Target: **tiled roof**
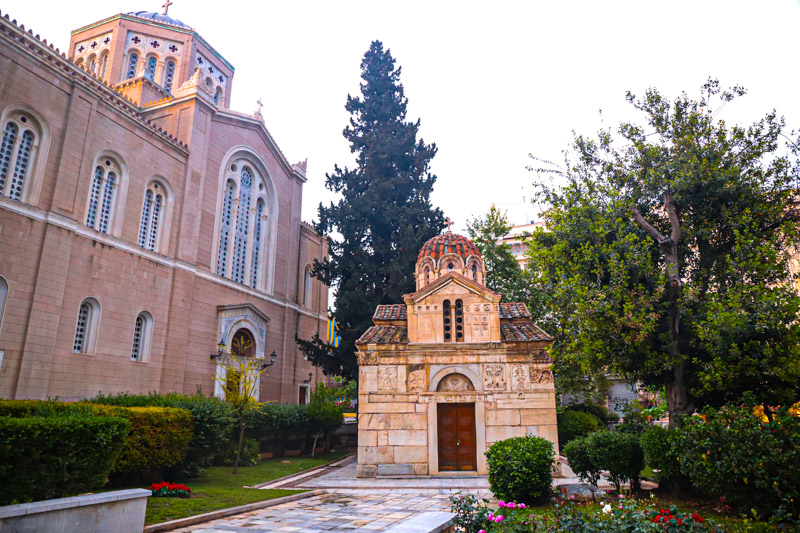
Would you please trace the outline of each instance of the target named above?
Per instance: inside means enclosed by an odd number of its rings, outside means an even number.
[[[356,344],[403,344],[408,343],[407,327],[395,326],[371,326],[356,342]]]
[[[523,342],[546,341],[553,340],[550,336],[534,324],[529,322],[521,324],[501,324],[501,333],[502,341],[507,342]]]
[[[390,305],[378,305],[373,316],[373,320],[407,320],[407,310],[405,304],[392,304]]]
[[[518,302],[512,303],[500,303],[499,311],[500,319],[531,318],[531,315],[524,303]]]
[[[444,234],[436,236],[424,243],[418,255],[418,262],[425,257],[430,257],[437,260],[446,254],[453,253],[458,255],[466,260],[471,254],[480,257],[480,252],[474,243],[469,239],[464,236],[448,232]]]

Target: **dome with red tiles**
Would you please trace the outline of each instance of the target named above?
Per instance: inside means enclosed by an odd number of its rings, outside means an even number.
[[[476,245],[468,238],[448,231],[429,240],[423,245],[419,253],[417,261],[418,262],[427,257],[431,257],[434,261],[438,261],[441,257],[447,254],[456,254],[466,261],[469,256],[473,256],[481,257],[480,253]]]

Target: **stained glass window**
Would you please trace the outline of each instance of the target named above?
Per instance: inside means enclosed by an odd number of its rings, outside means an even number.
[[[5,186],[8,179],[8,174],[13,152],[13,148],[15,143],[18,131],[18,128],[16,124],[12,122],[8,122],[5,127],[2,141],[0,144],[0,194],[4,194]]]
[[[147,68],[145,74],[146,77],[152,81],[155,77],[155,73],[157,65],[157,57],[152,56],[147,59]]]
[[[103,200],[100,215],[98,230],[103,233],[108,233],[113,206],[114,194],[116,183],[116,175],[113,171],[109,171],[106,176],[103,192]]]
[[[96,167],[93,179],[92,184],[87,213],[86,225],[89,227],[94,228],[96,224],[98,204],[103,182],[104,171],[102,166]]]
[[[73,352],[78,353],[85,353],[91,307],[87,301],[80,304],[73,347]]]
[[[164,87],[168,92],[171,92],[175,73],[176,65],[174,61],[168,61],[166,65],[166,70],[165,74]]]
[[[134,78],[136,76],[138,65],[138,60],[139,58],[137,53],[131,53],[129,57],[128,68],[126,74],[126,79]]]
[[[145,247],[148,238],[153,198],[153,191],[149,189],[145,192],[145,196],[142,211],[138,243],[140,247]]]
[[[263,226],[264,204],[263,200],[259,199],[257,202],[255,217],[253,237],[253,245],[251,263],[250,286],[256,289],[258,284],[259,264],[261,259],[262,233]]]
[[[223,276],[226,274],[228,254],[228,250],[230,242],[230,237],[232,214],[234,190],[234,185],[232,181],[228,181],[226,185],[225,193],[223,201],[220,230],[220,238],[217,265],[217,274]]]

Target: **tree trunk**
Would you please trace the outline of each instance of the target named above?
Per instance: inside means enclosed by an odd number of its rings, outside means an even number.
[[[671,231],[669,236],[665,236],[646,221],[634,205],[631,210],[634,221],[652,237],[659,245],[663,252],[668,280],[669,316],[668,320],[670,345],[669,349],[670,367],[665,376],[665,387],[670,417],[670,427],[675,427],[678,417],[692,411],[685,383],[685,375],[686,367],[685,360],[680,352],[680,315],[679,300],[682,289],[682,281],[680,277],[678,246],[681,236],[681,228],[676,205],[671,191],[667,191],[664,196],[665,200],[665,209],[669,217]]]
[[[312,459],[315,455],[316,444],[319,436],[319,433],[315,433],[314,439],[313,441],[311,453],[311,454]]]
[[[238,467],[240,459],[241,452],[243,444],[243,440],[245,432],[244,418],[240,416],[240,428],[238,442],[237,451],[234,464],[233,474],[237,474]]]

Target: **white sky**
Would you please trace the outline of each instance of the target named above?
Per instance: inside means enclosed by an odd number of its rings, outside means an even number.
[[[601,126],[600,108],[607,126],[636,117],[624,99],[626,89],[639,94],[652,85],[671,97],[684,90],[694,97],[708,76],[718,77],[724,86],[744,85],[750,94],[728,105],[718,117],[729,122],[752,122],[774,107],[787,118],[788,129],[800,127],[800,71],[796,62],[800,0],[692,0],[494,1],[296,1],[268,2],[175,0],[169,14],[194,28],[236,67],[232,91],[232,109],[252,113],[257,98],[263,98],[265,123],[291,162],[309,158],[303,210],[305,220],[315,219],[318,203],[333,198],[324,187],[324,176],[335,164],[350,165],[353,159],[342,133],[349,117],[344,109],[347,93],[358,93],[360,59],[373,39],[381,39],[403,69],[402,79],[409,101],[409,119],[422,119],[421,136],[440,147],[431,168],[438,177],[432,201],[456,222],[454,230],[463,232],[467,218],[486,213],[492,203],[508,210],[513,223],[521,224],[536,211],[521,204],[534,176],[525,170],[529,153],[559,162],[575,131],[591,135]],[[10,16],[64,50],[73,29],[120,12],[161,10],[162,0],[84,0],[78,3],[56,0],[36,0],[11,4]]]

